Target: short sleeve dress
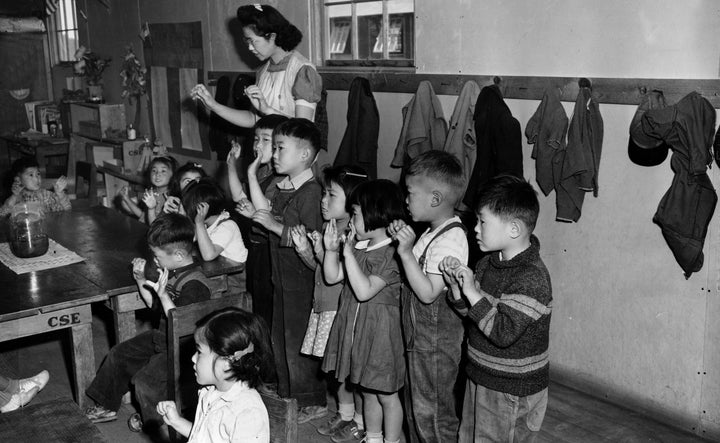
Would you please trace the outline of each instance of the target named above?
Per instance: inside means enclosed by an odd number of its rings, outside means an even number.
[[[258,69],[256,83],[265,96],[269,106],[288,117],[296,117],[295,106],[299,105],[307,107],[315,111],[322,94],[322,80],[315,67],[309,60],[296,51],[291,51],[284,59],[275,64],[270,59]]]
[[[322,369],[327,372],[335,371],[338,381],[348,381],[369,390],[375,390],[381,392],[396,392],[404,385],[405,373],[404,347],[402,336],[399,305],[401,281],[398,263],[395,258],[395,249],[388,240],[367,248],[367,242],[358,242],[354,254],[364,274],[378,276],[388,284],[369,301],[358,302],[347,280],[340,297],[340,304],[329,338],[323,363]]]

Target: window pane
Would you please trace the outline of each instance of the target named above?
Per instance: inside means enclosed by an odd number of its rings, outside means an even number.
[[[377,59],[382,58],[382,40],[383,36],[382,31],[382,1],[374,1],[372,2],[358,3],[356,7],[358,19],[358,58],[362,60],[369,59]],[[379,48],[379,52],[375,51]]]
[[[331,6],[327,7],[328,26],[329,31],[328,54],[328,59],[352,59],[352,43],[351,20],[351,5],[340,5],[338,6]]]

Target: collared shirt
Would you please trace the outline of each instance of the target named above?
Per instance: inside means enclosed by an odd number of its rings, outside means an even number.
[[[199,399],[194,421],[188,443],[220,443],[224,442],[243,443],[248,442],[259,443],[269,443],[269,417],[265,406],[259,393],[254,389],[248,387],[246,383],[238,381],[227,392],[220,392],[213,386],[208,386],[199,390]]]
[[[284,190],[289,190],[298,189],[305,183],[309,181],[314,177],[312,169],[306,169],[292,179],[287,175],[281,182],[277,183],[277,188]]]

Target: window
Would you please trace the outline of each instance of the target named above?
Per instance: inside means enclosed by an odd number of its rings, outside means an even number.
[[[323,58],[325,66],[359,65],[364,66],[403,66],[410,67],[414,65],[414,0],[319,0],[318,4],[322,5],[322,17],[325,38],[323,44]]]
[[[75,0],[58,0],[57,8],[52,14],[47,17],[48,36],[50,47],[51,64],[56,65],[63,62],[75,62],[75,53],[79,45],[79,39],[75,4]]]

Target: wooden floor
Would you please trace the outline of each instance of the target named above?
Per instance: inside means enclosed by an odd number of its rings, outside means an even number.
[[[705,442],[709,441],[649,419],[636,413],[602,401],[553,382],[550,387],[550,395],[548,407],[538,441],[558,443],[633,442],[659,442],[676,443]],[[51,374],[50,384],[35,398],[32,403],[48,402],[58,398],[70,398],[72,394],[69,378],[69,362],[61,350],[70,344],[59,335],[46,335],[32,339],[22,339],[0,344],[0,373],[27,376],[47,368]],[[131,432],[127,427],[126,420],[134,411],[131,405],[124,405],[119,412],[119,420],[98,425],[99,429],[110,443],[150,443],[144,434]],[[106,322],[107,318],[93,317],[93,328],[96,363],[101,362],[109,347]],[[326,418],[303,424],[298,427],[298,443],[330,443],[331,439],[317,433],[315,428],[325,422]]]

